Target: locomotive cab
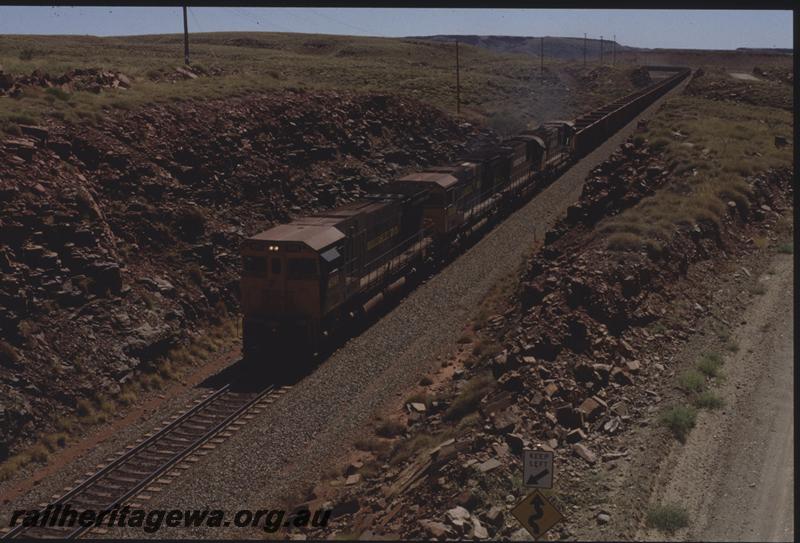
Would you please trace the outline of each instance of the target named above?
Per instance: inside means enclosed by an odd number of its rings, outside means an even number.
[[[243,272],[240,285],[243,316],[244,350],[247,357],[279,354],[306,357],[347,318],[351,318],[363,303],[384,288],[386,280],[399,278],[424,257],[423,214],[420,205],[425,194],[418,191],[410,196],[395,194],[376,195],[312,216],[274,227],[245,240],[242,245]]]
[[[341,298],[341,274],[343,267],[342,242],[344,234],[324,221],[307,218],[301,224],[281,225],[245,240],[242,247],[243,268],[240,286],[242,302],[244,346],[246,356],[260,354],[267,345],[272,353],[296,352],[317,339],[323,308],[323,302]]]

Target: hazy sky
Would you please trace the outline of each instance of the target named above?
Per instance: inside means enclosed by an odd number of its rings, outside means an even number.
[[[792,11],[646,10],[470,9],[445,9],[253,8],[214,8],[189,8],[189,32],[232,31],[270,31],[383,36],[403,36],[441,34],[491,34],[533,36],[538,35],[608,37],[615,35],[620,44],[642,47],[733,49],[737,47],[774,47],[791,48],[793,44]],[[171,33],[182,32],[181,8],[167,7],[39,7],[0,6],[0,34],[88,34],[97,36]]]

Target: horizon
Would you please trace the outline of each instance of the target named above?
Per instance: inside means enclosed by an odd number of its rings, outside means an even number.
[[[446,35],[520,37],[545,37],[582,39],[584,32],[593,40],[616,41],[619,45],[642,49],[735,50],[740,48],[757,49],[793,49],[793,12],[784,10],[660,10],[558,9],[378,8],[288,8],[193,7],[188,8],[189,35],[232,32],[286,33],[385,38],[417,38]],[[182,34],[183,22],[180,7],[94,7],[0,6],[0,36],[55,36],[136,37]]]
[[[547,35],[543,36],[531,35],[497,34],[445,34],[423,35],[393,36],[369,36],[313,32],[291,31],[261,31],[245,30],[239,31],[222,30],[218,31],[189,32],[191,44],[191,36],[218,34],[290,34],[324,36],[383,39],[399,40],[406,39],[426,39],[438,37],[469,37],[473,36],[482,37],[517,38],[535,39],[540,38],[584,40],[583,36],[565,36]],[[136,34],[128,34],[107,36],[88,34],[4,34],[0,36],[15,37],[28,37],[32,36],[53,37],[84,37],[102,39],[114,39],[183,36],[183,32],[174,32],[170,33]],[[777,51],[793,50],[793,48],[777,47],[739,47],[730,49],[716,48],[645,47],[635,46],[621,43],[617,39],[616,43],[618,46],[641,50],[706,51],[734,51],[741,49],[773,50]],[[586,37],[589,41],[599,41],[600,37]],[[611,43],[615,40],[603,38],[604,42]]]

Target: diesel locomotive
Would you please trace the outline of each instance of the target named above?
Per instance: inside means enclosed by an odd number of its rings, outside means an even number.
[[[263,355],[279,353],[310,354],[345,323],[361,318],[397,293],[425,267],[459,251],[464,244],[494,220],[513,209],[563,171],[571,162],[590,151],[647,105],[685,78],[690,70],[682,69],[672,76],[630,96],[573,121],[553,121],[465,155],[453,163],[423,170],[386,182],[379,192],[348,204],[271,228],[243,241],[241,249],[243,267],[240,285],[242,313],[243,351],[247,359],[260,359]]]

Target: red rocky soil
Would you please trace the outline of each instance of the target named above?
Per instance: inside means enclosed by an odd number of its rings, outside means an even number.
[[[562,510],[571,511],[582,496],[602,494],[601,483],[593,480],[599,466],[628,456],[621,438],[651,412],[667,373],[670,357],[706,317],[708,292],[703,277],[713,272],[716,258],[738,258],[752,251],[752,236],[774,226],[782,211],[791,210],[792,171],[772,171],[749,179],[753,197],[749,213],[730,202],[728,215],[719,225],[710,221],[677,228],[661,248],[611,252],[591,227],[598,221],[631,206],[674,176],[663,167],[645,140],[639,147],[629,142],[597,168],[587,181],[578,205],[548,234],[545,245],[528,263],[520,290],[507,311],[488,319],[488,337],[499,343],[501,352],[493,356],[479,355],[475,365],[455,369],[449,382],[430,390],[438,398],[427,406],[409,404],[404,439],[425,433],[433,436],[406,461],[392,466],[387,456],[376,449],[378,469],[359,474],[369,457],[352,465],[331,486],[319,485],[308,497],[315,506],[327,501],[335,507],[332,526],[308,537],[328,537],[336,533],[367,536],[386,535],[399,539],[496,538],[528,539],[509,511],[527,492],[521,484],[523,449],[537,447],[555,452],[559,473],[557,485]],[[490,370],[497,383],[482,394],[476,421],[442,434],[448,407],[470,379]],[[567,538],[571,533],[564,523],[547,536]],[[694,292],[691,303],[674,303],[688,291]],[[597,512],[597,523],[608,523],[608,511]]]
[[[46,126],[20,126],[21,133],[0,139],[0,324],[0,461],[38,433],[52,430],[53,415],[73,412],[78,399],[117,393],[123,383],[171,347],[237,305],[239,241],[277,222],[355,199],[400,172],[451,159],[468,145],[495,137],[487,131],[454,121],[442,112],[409,99],[348,93],[287,91],[232,99],[153,105],[127,112],[110,112],[96,125],[71,126],[52,121]]]
[[[79,68],[70,70],[60,75],[52,75],[37,69],[28,74],[16,76],[5,72],[0,67],[0,97],[5,96],[16,98],[23,96],[27,87],[55,88],[67,93],[81,91],[99,94],[105,89],[127,89],[135,84],[134,78],[128,76],[122,72],[97,68]],[[212,68],[207,70],[199,66],[171,68],[167,67],[153,71],[149,76],[149,80],[158,82],[167,81],[171,82],[188,79],[196,79],[203,76],[215,76],[222,75],[224,69],[218,68]]]

